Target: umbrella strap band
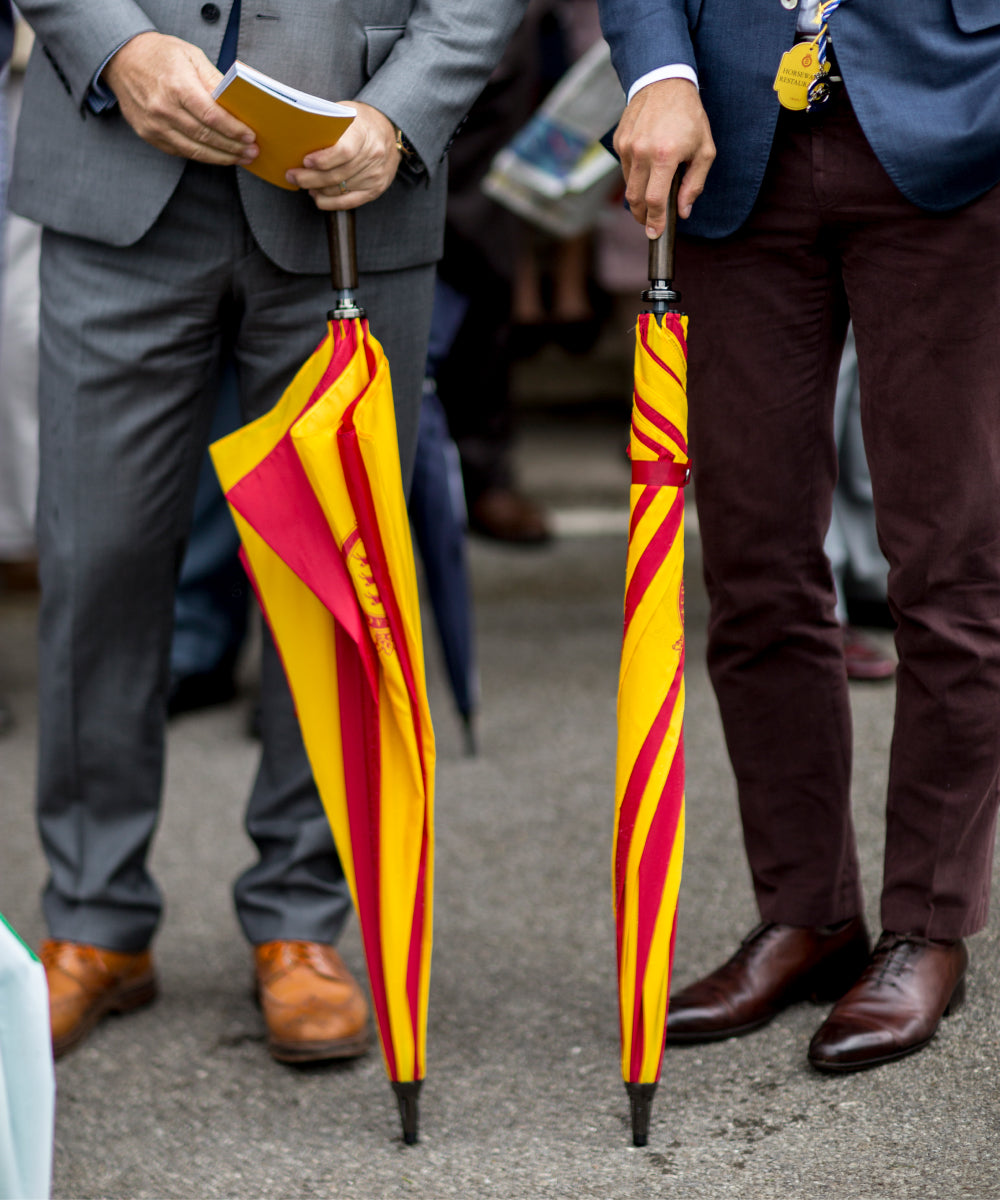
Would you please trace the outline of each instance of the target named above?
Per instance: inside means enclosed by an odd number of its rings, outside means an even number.
[[[661,487],[662,486],[683,487],[690,481],[691,467],[690,459],[680,462],[662,459],[653,461],[647,460],[633,461],[631,467],[631,481],[633,485]]]

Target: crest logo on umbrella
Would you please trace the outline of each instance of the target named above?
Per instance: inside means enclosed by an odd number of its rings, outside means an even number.
[[[378,653],[383,657],[393,656],[395,648],[388,618],[377,587],[359,531],[356,527],[344,542],[343,551],[348,568],[355,583],[359,599]]]

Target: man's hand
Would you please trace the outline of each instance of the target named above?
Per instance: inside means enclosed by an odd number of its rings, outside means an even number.
[[[319,208],[328,211],[354,209],[375,199],[389,187],[396,175],[401,156],[395,142],[395,130],[388,118],[377,109],[358,101],[345,101],[357,110],[357,116],[335,145],[307,155],[301,168],[288,171],[286,177],[293,184],[308,191]]]
[[[223,76],[199,48],[180,39],[155,32],[145,32],[131,39],[110,60],[101,76],[117,97],[122,114],[139,136],[152,145],[168,154],[220,165],[247,164],[258,155],[254,132],[215,102],[210,93]]]
[[[635,95],[625,111],[614,136],[615,149],[621,159],[626,183],[626,200],[634,217],[646,227],[647,236],[652,239],[663,233],[666,222],[666,207],[673,178],[681,162],[688,164],[678,195],[679,217],[687,218],[697,197],[701,194],[707,174],[716,153],[708,121],[696,87],[687,79],[666,79],[646,86]]]

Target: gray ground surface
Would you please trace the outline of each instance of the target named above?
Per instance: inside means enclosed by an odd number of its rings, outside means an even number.
[[[377,1052],[354,1065],[301,1071],[277,1065],[265,1054],[262,1021],[250,998],[250,959],[231,912],[229,883],[251,855],[240,818],[257,751],[245,735],[248,702],[177,721],[170,730],[167,794],[153,861],[169,904],[156,947],[163,994],[154,1007],[107,1023],[59,1066],[54,1196],[126,1198],[168,1197],[523,1198],[678,1196],[787,1198],[939,1198],[1000,1196],[997,922],[973,940],[969,1000],[924,1054],[875,1072],[831,1080],[810,1071],[804,1051],[822,1010],[797,1006],[752,1038],[667,1053],[647,1149],[631,1148],[618,1062],[614,945],[609,891],[617,676],[624,552],[623,533],[576,534],[533,552],[474,543],[473,559],[483,692],[480,756],[464,759],[433,647],[430,684],[439,742],[436,919],[427,1076],[419,1146],[402,1146],[395,1109]],[[705,609],[694,533],[688,540],[688,837],[675,970],[678,984],[717,964],[756,921],[718,718],[703,666]],[[44,873],[31,818],[34,765],[34,603],[9,597],[0,600],[0,690],[13,704],[19,727],[0,742],[0,907],[33,943],[44,936],[36,898]],[[624,423],[568,410],[561,416],[531,415],[520,452],[526,483],[556,506],[567,530],[625,522]],[[855,685],[855,803],[871,922],[876,928],[883,794],[893,703],[892,687]],[[341,947],[356,972],[364,969],[354,924]]]

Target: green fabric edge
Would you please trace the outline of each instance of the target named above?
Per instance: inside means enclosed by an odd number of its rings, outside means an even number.
[[[38,957],[32,949],[17,932],[1,912],[0,915],[0,923],[2,923],[25,949],[32,960],[36,962],[40,961]]]

